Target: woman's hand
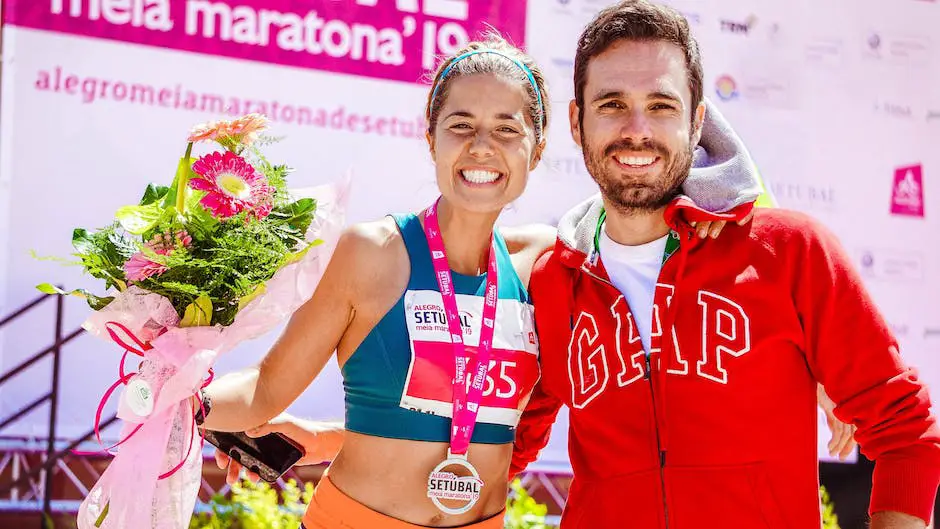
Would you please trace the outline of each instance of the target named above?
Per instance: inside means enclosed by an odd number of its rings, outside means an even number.
[[[699,222],[694,222],[690,223],[692,227],[696,228],[697,235],[702,239],[709,237],[713,239],[717,238],[726,225],[728,221],[703,221]],[[741,226],[748,223],[753,219],[755,208],[743,218],[737,221],[737,225]]]
[[[304,449],[305,454],[296,464],[296,466],[313,465],[332,460],[342,447],[345,431],[342,423],[311,421],[297,418],[285,413],[273,419],[267,423],[255,428],[250,429],[245,432],[249,437],[256,438],[272,433],[279,433],[293,441]],[[227,470],[226,481],[230,486],[238,480],[243,467],[239,462],[232,460],[230,456],[217,449],[215,453],[215,460],[220,469]],[[258,482],[259,476],[253,472],[247,470],[247,477],[253,482]]]

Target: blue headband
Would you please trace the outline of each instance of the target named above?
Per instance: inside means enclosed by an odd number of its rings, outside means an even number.
[[[532,86],[536,95],[538,107],[542,115],[538,124],[540,131],[544,121],[544,108],[540,91],[533,74],[528,66],[503,52],[492,49],[479,49],[467,52],[454,58],[441,74],[433,90],[431,100],[432,105],[436,100],[437,94],[441,85],[449,73],[456,64],[462,60],[471,56],[486,53],[498,55],[505,58],[510,61],[518,67],[524,72]]]

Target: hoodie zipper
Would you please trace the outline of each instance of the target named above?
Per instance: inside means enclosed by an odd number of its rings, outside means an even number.
[[[658,415],[656,409],[656,403],[650,356],[650,354],[645,354],[645,373],[644,377],[647,381],[649,385],[654,422],[654,429],[656,436],[657,453],[659,466],[660,482],[665,521],[667,529],[670,527],[669,522],[669,512],[665,487],[665,469],[666,453],[662,449],[659,428]],[[592,278],[613,288],[619,292],[611,282],[595,274],[585,266],[583,264],[580,269],[584,273]]]
[[[656,437],[657,449],[659,461],[660,485],[661,485],[662,503],[664,511],[665,523],[667,529],[670,527],[669,520],[669,512],[665,487],[665,473],[666,453],[662,448],[659,429],[658,415],[656,407],[656,402],[650,356],[650,354],[645,355],[646,361],[646,378],[649,384],[651,397]]]

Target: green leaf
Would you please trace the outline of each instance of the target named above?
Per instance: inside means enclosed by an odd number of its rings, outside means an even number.
[[[276,222],[287,224],[301,233],[305,233],[311,222],[317,206],[316,200],[311,198],[303,198],[282,207],[276,208],[275,213]]]
[[[34,249],[30,249],[29,253],[33,259],[44,261],[50,261],[59,263],[63,265],[76,266],[76,265],[80,266],[83,264],[81,261],[77,261],[71,260],[56,256],[42,256],[38,254]]]
[[[168,186],[163,186],[150,183],[146,188],[142,198],[139,203],[141,206],[153,204],[161,200],[166,196],[170,189]]]
[[[291,264],[301,260],[311,248],[318,246],[325,242],[321,239],[316,239],[310,243],[301,250],[300,251],[289,254],[286,259],[285,264]]]
[[[191,175],[191,168],[196,159],[190,156],[185,155],[179,159],[174,179],[167,193],[163,199],[162,206],[167,208],[176,206],[177,193],[181,180],[186,180],[188,185],[189,178]],[[187,149],[189,153],[191,150],[191,144]]]
[[[197,286],[191,284],[172,281],[160,281],[160,285],[165,289],[169,291],[191,296],[200,296],[201,292]]]
[[[246,305],[266,291],[266,285],[262,283],[256,286],[249,294],[239,299],[238,306],[238,310],[240,310]]]
[[[114,255],[108,255],[112,262],[123,262],[139,251],[137,241],[132,239],[117,231],[113,231],[107,234],[107,240],[113,248]]]
[[[48,283],[43,283],[36,286],[39,291],[46,294],[68,294],[67,292],[63,291],[57,287]]]
[[[73,229],[72,242],[73,247],[78,252],[84,254],[90,254],[96,252],[96,247],[92,238],[85,229],[79,228],[74,230]]]
[[[186,198],[186,227],[190,234],[199,239],[205,239],[214,233],[220,222],[211,213],[199,203],[206,193],[199,191],[191,191]]]
[[[116,218],[127,232],[137,235],[140,235],[151,229],[159,222],[163,212],[163,208],[156,204],[150,204],[142,206],[126,206],[119,208],[116,214]]]
[[[186,307],[184,315],[180,323],[180,327],[208,326],[211,322],[212,312],[212,304],[210,298],[204,294],[197,297],[195,301]]]
[[[41,292],[52,295],[71,295],[85,299],[89,306],[94,310],[100,310],[109,304],[115,298],[111,297],[101,297],[93,294],[84,289],[75,289],[71,291],[66,291],[48,283],[43,283],[35,287]]]
[[[119,223],[115,223],[92,234],[83,229],[74,229],[72,243],[76,251],[75,255],[81,258],[81,263],[86,272],[92,276],[106,281],[106,288],[116,287],[123,291],[126,287],[123,281],[124,273],[122,267],[126,259],[115,245],[114,238]],[[129,241],[128,246],[133,245]]]

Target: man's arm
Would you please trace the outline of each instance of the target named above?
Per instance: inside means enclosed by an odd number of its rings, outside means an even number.
[[[800,250],[791,262],[794,274],[793,295],[804,328],[806,356],[813,373],[837,406],[833,412],[840,420],[857,426],[856,438],[863,454],[875,461],[870,511],[873,516],[873,529],[902,528],[922,528],[930,521],[940,478],[940,430],[930,412],[930,400],[926,386],[917,376],[917,372],[902,361],[896,341],[838,241],[828,230],[812,220],[796,216],[797,230],[791,235],[799,240]]]
[[[547,307],[558,306],[558,292],[566,292],[565,280],[557,275],[557,269],[553,268],[551,260],[553,254],[551,250],[543,252],[534,263],[529,284],[529,290],[535,309],[535,326],[540,338],[542,373],[540,380],[536,385],[518,424],[514,442],[512,460],[508,477],[512,479],[538,457],[539,453],[548,443],[553,423],[563,402],[547,390],[545,356],[549,349],[543,340],[551,333],[542,331],[544,326],[552,325],[545,319],[553,312],[550,310],[540,311],[539,306]]]
[[[552,427],[562,402],[544,391],[541,381],[535,387],[518,425],[514,442],[512,459],[509,472],[510,481],[537,458],[539,453],[548,443]]]

